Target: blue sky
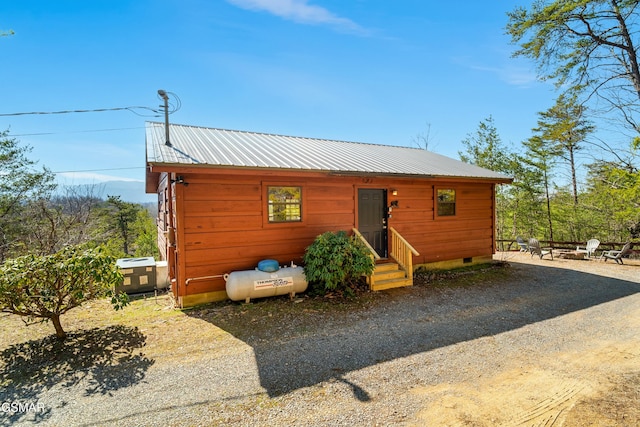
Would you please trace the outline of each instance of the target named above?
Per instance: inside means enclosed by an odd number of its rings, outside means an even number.
[[[14,35],[0,38],[1,114],[129,107],[159,107],[158,88],[178,95],[183,106],[169,118],[173,123],[393,145],[412,146],[417,135],[430,129],[430,149],[457,159],[464,138],[477,129],[479,123],[491,115],[505,144],[518,144],[531,135],[538,113],[552,107],[556,94],[551,85],[536,82],[533,64],[510,56],[514,47],[504,33],[506,13],[525,1],[461,2],[362,0],[90,0],[6,0],[0,3],[0,31],[14,30]],[[98,183],[108,179],[144,180],[144,121],[163,117],[143,117],[126,110],[88,113],[0,116],[0,130],[10,129],[11,135],[34,148],[30,156],[54,171],[64,183]],[[146,109],[134,109],[139,114],[148,114]]]

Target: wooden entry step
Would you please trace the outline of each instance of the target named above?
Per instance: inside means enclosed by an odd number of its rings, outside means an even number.
[[[411,278],[407,278],[406,272],[400,268],[398,264],[393,262],[386,262],[384,263],[376,264],[373,274],[368,279],[371,291],[378,291],[401,287],[413,286],[413,282]]]

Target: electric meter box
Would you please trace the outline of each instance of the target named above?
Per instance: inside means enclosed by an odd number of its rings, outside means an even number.
[[[116,290],[124,292],[128,294],[136,293],[150,292],[156,290],[156,265],[154,257],[144,257],[142,258],[122,258],[117,260],[116,264],[120,269],[123,276],[123,281],[121,285],[116,287]]]

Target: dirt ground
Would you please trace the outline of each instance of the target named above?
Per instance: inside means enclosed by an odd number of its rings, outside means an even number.
[[[582,354],[570,353],[553,354],[559,365],[555,367],[542,367],[544,360],[534,364],[526,356],[513,362],[522,366],[508,369],[488,380],[485,376],[481,384],[469,383],[448,384],[417,390],[416,393],[427,395],[437,394],[442,396],[421,413],[422,419],[430,425],[447,426],[452,425],[489,426],[503,423],[497,420],[513,420],[506,425],[521,426],[640,426],[640,353],[637,343],[611,343],[601,343],[588,358]],[[542,393],[546,398],[540,399]]]
[[[426,425],[449,426],[487,426],[498,425],[547,427],[556,426],[577,427],[640,426],[640,305],[635,308],[632,316],[613,320],[627,322],[626,327],[637,332],[633,340],[612,336],[609,340],[594,339],[584,343],[590,351],[552,352],[541,358],[538,353],[534,359],[527,353],[513,360],[503,371],[489,379],[484,374],[480,383],[471,382],[446,384],[415,390],[420,394],[441,396],[419,414]],[[553,266],[573,269],[615,277],[621,273],[636,282],[640,281],[640,262],[636,260],[629,261],[623,266],[593,260],[587,261],[575,261],[554,259]],[[520,254],[510,254],[508,261],[512,263],[530,263],[539,264],[541,260]],[[506,256],[498,254],[494,258],[499,259]]]

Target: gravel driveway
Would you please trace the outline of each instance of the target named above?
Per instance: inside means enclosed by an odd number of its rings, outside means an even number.
[[[0,425],[101,426],[168,426],[240,425],[253,426],[528,425],[548,426],[569,423],[579,403],[607,392],[619,378],[633,376],[640,380],[640,263],[622,266],[597,261],[541,260],[517,253],[495,256],[510,263],[509,280],[452,288],[423,285],[386,292],[383,301],[368,308],[329,317],[300,302],[298,316],[261,320],[261,325],[247,324],[244,330],[225,334],[211,345],[211,355],[149,363],[137,377],[135,370],[121,372],[120,386],[91,389],[92,378],[51,383],[37,392],[38,400],[47,410],[13,417],[0,413]],[[204,328],[225,328],[225,322],[215,322],[224,313],[212,312],[210,317],[193,318]],[[17,389],[0,389],[0,401],[21,398]]]

